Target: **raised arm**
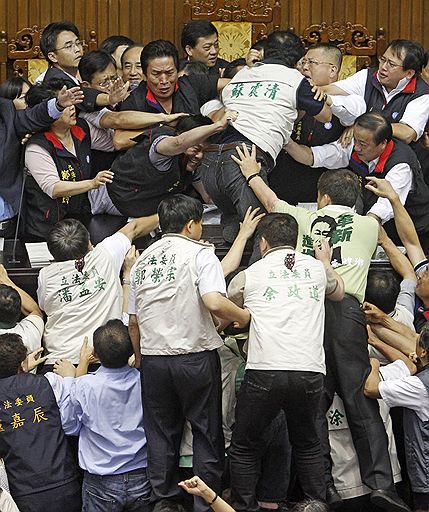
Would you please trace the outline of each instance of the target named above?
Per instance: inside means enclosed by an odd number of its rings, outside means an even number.
[[[160,225],[157,213],[150,216],[137,218],[129,222],[122,228],[119,231],[129,238],[131,242],[135,239],[148,234]]]
[[[185,113],[170,114],[160,113],[155,113],[135,111],[123,111],[117,112],[109,111],[103,115],[100,121],[100,126],[104,128],[128,130],[140,130],[158,124],[168,124],[173,123],[182,117],[189,115]]]
[[[396,228],[399,236],[406,249],[408,257],[414,266],[426,258],[413,223],[407,211],[400,201],[399,196],[388,181],[384,179],[380,179],[372,177],[366,177],[368,182],[365,187],[380,197],[384,197],[388,199],[392,206]]]
[[[415,273],[412,265],[409,259],[404,255],[387,235],[383,227],[380,225],[380,231],[378,243],[384,250],[394,270],[404,279],[416,281]]]
[[[32,315],[36,315],[43,318],[43,315],[37,303],[29,294],[19,287],[10,279],[4,266],[0,263],[0,284],[4,284],[9,286],[15,289],[18,293],[21,299],[21,311],[24,316]]]

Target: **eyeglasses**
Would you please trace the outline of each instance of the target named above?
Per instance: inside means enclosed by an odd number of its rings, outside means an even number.
[[[118,75],[113,75],[109,77],[108,77],[101,82],[97,83],[99,84],[97,85],[103,88],[107,87],[112,83],[114,82],[119,78]]]
[[[382,56],[378,58],[379,63],[382,65],[386,65],[387,68],[391,69],[397,67],[403,67],[403,64],[398,64],[383,56]]]
[[[301,64],[304,65],[309,64],[307,65],[316,66],[323,64],[332,66],[336,67],[335,64],[329,62],[323,61],[320,62],[312,59],[302,58],[301,60]]]
[[[58,48],[55,49],[55,51],[65,50],[66,51],[71,51],[76,48],[77,49],[82,49],[83,47],[83,42],[79,40],[77,40],[73,42],[69,42],[62,47]]]

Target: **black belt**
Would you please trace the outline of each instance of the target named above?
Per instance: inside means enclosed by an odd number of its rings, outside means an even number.
[[[250,151],[251,149],[251,142],[238,141],[236,142],[221,144],[210,144],[204,148],[204,152],[207,153],[213,152],[220,153],[232,150],[235,150],[237,146],[241,148],[243,142],[247,146]],[[274,162],[270,154],[262,150],[256,145],[256,152],[257,156],[267,159],[270,165],[273,165]]]
[[[6,220],[0,221],[0,230],[4,230],[8,228],[16,219],[16,215],[15,217]]]

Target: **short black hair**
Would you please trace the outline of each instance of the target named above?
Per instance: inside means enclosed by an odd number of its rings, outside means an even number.
[[[224,69],[223,78],[233,78],[238,71],[238,67],[242,67],[247,65],[246,60],[243,58],[238,58],[228,63]]]
[[[349,170],[345,169],[337,169],[326,171],[319,177],[317,187],[319,194],[322,196],[326,194],[331,198],[332,204],[354,207],[361,191],[358,175]]]
[[[81,57],[78,67],[79,71],[82,81],[90,82],[92,79],[95,73],[104,71],[109,65],[113,65],[116,71],[116,62],[110,54],[103,50],[95,50],[89,52]]]
[[[88,231],[80,221],[71,218],[59,221],[49,232],[47,238],[47,242],[48,248],[56,262],[83,258],[87,254],[90,239]]]
[[[388,47],[395,55],[399,59],[403,60],[402,66],[405,71],[410,70],[414,70],[417,74],[421,73],[425,60],[424,50],[421,44],[415,41],[404,39],[395,39],[389,43]]]
[[[130,46],[136,44],[133,40],[126,36],[120,35],[114,35],[108,37],[102,41],[98,48],[99,50],[103,50],[110,55],[112,55],[118,47],[123,45]]]
[[[429,353],[429,321],[426,321],[426,322],[420,332],[419,342],[424,349]]]
[[[180,117],[176,125],[175,132],[176,134],[180,134],[201,126],[211,125],[214,122],[208,117],[204,116],[200,114],[189,114],[188,116]]]
[[[21,312],[21,305],[22,305],[20,296],[17,290],[8,285],[4,284],[0,284],[0,322],[11,324],[16,323],[19,319]]]
[[[184,51],[186,46],[195,47],[198,42],[198,39],[202,37],[207,37],[213,34],[219,35],[215,26],[210,21],[206,20],[192,20],[184,26],[181,36],[181,45]]]
[[[368,273],[365,300],[381,309],[384,313],[389,314],[395,310],[396,301],[400,291],[400,283],[398,278],[393,271],[372,269]]]
[[[28,107],[32,107],[42,102],[42,101],[51,99],[57,97],[58,93],[64,85],[64,82],[60,79],[54,78],[44,83],[35,85],[30,87],[26,94],[26,102]]]
[[[274,58],[278,60],[287,67],[294,68],[299,60],[303,57],[305,50],[303,43],[299,36],[290,31],[273,31],[268,37],[266,47],[264,51],[264,59]]]
[[[179,71],[183,71],[185,75],[209,75],[209,68],[203,63],[199,61],[193,60],[187,60],[183,59],[179,64]]]
[[[170,233],[180,233],[188,222],[192,220],[196,222],[201,222],[203,215],[203,206],[201,202],[194,198],[181,194],[174,194],[162,200],[158,207],[158,213],[161,231],[165,234]]]
[[[7,333],[0,336],[0,378],[6,378],[18,374],[21,364],[27,358],[27,350],[20,336],[14,333]]]
[[[327,43],[321,42],[322,43],[317,43],[309,47],[308,50],[315,50],[319,49],[325,52],[333,62],[332,62],[337,68],[339,72],[342,62],[342,53],[340,49],[335,45],[331,43]]]
[[[118,319],[108,320],[106,324],[97,328],[93,335],[93,340],[94,352],[99,359],[102,365],[108,368],[120,368],[126,365],[130,356],[134,353],[127,327]]]
[[[179,68],[179,57],[177,49],[173,43],[168,40],[158,40],[152,41],[145,46],[141,54],[141,64],[143,72],[146,76],[148,65],[150,60],[157,58],[172,57],[177,71]]]
[[[142,52],[145,45],[136,43],[127,47],[124,51],[121,56],[121,65],[123,68],[124,64],[124,57],[128,51],[133,50],[131,49],[140,48]]]
[[[6,80],[0,84],[0,97],[8,99],[13,100],[17,98],[22,94],[22,90],[24,85],[25,84],[31,87],[31,83],[27,80],[21,77],[17,76],[18,77],[12,77]]]
[[[265,49],[267,45],[267,38],[262,38],[264,39],[261,39],[252,44],[251,49],[255,49],[259,51],[265,51]]]
[[[259,223],[257,229],[257,234],[258,238],[263,237],[271,248],[282,246],[291,246],[296,249],[298,234],[298,225],[296,219],[292,216],[286,213],[267,213]]]
[[[355,120],[355,124],[362,128],[369,130],[373,133],[374,143],[378,145],[384,141],[389,142],[392,138],[392,127],[390,121],[384,117],[381,113],[377,112],[366,112],[360,116]]]
[[[56,46],[57,38],[60,33],[65,31],[69,31],[75,34],[78,39],[80,39],[80,34],[78,29],[75,24],[69,21],[62,21],[58,22],[54,22],[47,25],[43,31],[40,41],[40,48],[46,60],[52,64],[48,56],[49,52],[53,52],[56,50]]]

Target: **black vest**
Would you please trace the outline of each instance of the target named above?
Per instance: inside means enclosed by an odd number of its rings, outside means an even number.
[[[313,168],[295,161],[289,154],[282,150],[277,157],[275,168],[269,173],[268,177],[269,185],[277,195],[281,199],[295,205],[299,202],[315,202],[317,199],[317,183],[320,176],[326,169],[324,167],[318,168]],[[331,122],[327,123],[321,123],[306,113],[303,118],[296,125],[292,134],[292,139],[298,143],[311,147],[325,144],[336,141],[340,136],[344,130],[344,128],[337,117],[333,116]]]
[[[0,457],[4,458],[11,493],[14,498],[54,488],[65,484],[77,478],[77,466],[70,450],[62,428],[59,410],[53,391],[47,379],[44,376],[22,373],[11,377],[0,379],[0,402],[1,406],[0,415],[1,424],[0,433]]]
[[[355,151],[353,151],[348,167],[362,178],[363,214],[367,213],[372,206],[376,203],[378,197],[363,186],[364,177],[370,175],[380,178],[384,178],[393,166],[402,163],[406,163],[410,166],[413,176],[413,183],[405,204],[407,210],[415,225],[416,230],[420,235],[429,231],[429,190],[424,180],[419,162],[414,152],[410,147],[403,142],[397,139],[392,139],[383,152],[375,169],[372,173],[369,173],[366,164],[360,160]]]
[[[87,193],[53,199],[43,192],[33,177],[28,174],[25,185],[27,217],[25,230],[27,235],[45,240],[49,231],[54,224],[66,217],[71,217],[84,220],[89,216],[91,211]],[[63,181],[74,182],[89,179],[91,174],[91,144],[89,128],[86,122],[82,119],[78,119],[77,125],[71,128],[72,136],[76,150],[77,158],[66,149],[52,132],[39,133],[32,136],[29,144],[36,144],[48,151],[56,166],[59,178]]]
[[[429,421],[422,421],[413,410],[404,408],[404,437],[407,468],[413,493],[429,493],[429,467],[428,463],[429,457]],[[429,393],[429,369],[427,368],[420,372],[416,375],[424,385]]]
[[[160,135],[174,135],[173,129],[166,127],[160,127],[141,135],[135,139],[139,142],[116,159],[111,168],[115,175],[113,182],[107,185],[109,196],[116,207],[122,214],[134,217],[146,216],[156,214],[159,203],[170,194],[179,193],[184,190],[186,175],[191,179],[191,174],[186,172],[181,164],[181,156],[173,157],[170,169],[162,172],[156,169],[152,164],[149,158],[149,152],[152,142]]]
[[[403,116],[405,110],[409,102],[421,96],[429,93],[429,86],[424,80],[419,77],[413,77],[404,89],[387,102],[383,92],[382,86],[376,78],[376,69],[368,70],[368,72],[364,95],[364,99],[367,106],[367,111],[375,111],[379,112],[392,123],[399,122]]]

